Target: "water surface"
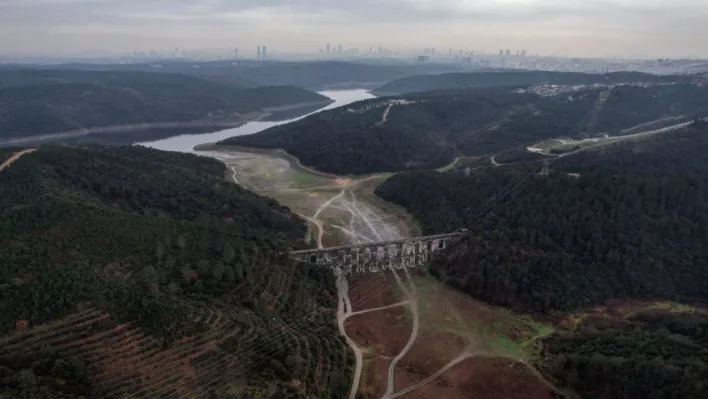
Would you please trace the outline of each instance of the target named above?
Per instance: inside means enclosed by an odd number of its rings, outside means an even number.
[[[362,88],[357,90],[348,90],[322,91],[318,93],[335,100],[334,102],[314,112],[291,119],[279,121],[259,121],[249,122],[239,127],[227,129],[213,133],[195,134],[185,134],[154,141],[142,142],[136,144],[161,150],[185,152],[194,152],[193,148],[197,145],[207,143],[211,143],[223,140],[230,137],[253,134],[271,127],[284,124],[289,123],[321,111],[338,107],[357,101],[373,98],[375,97]]]

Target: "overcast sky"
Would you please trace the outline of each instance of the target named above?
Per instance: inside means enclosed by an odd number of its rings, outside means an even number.
[[[99,49],[120,52],[135,50],[164,50],[172,48],[239,48],[242,52],[253,51],[257,44],[267,44],[272,51],[315,51],[328,43],[364,48],[380,46],[401,50],[434,47],[443,52],[449,47],[481,51],[493,51],[500,48],[527,49],[531,53],[582,56],[631,55],[667,56],[708,56],[708,0],[0,0],[0,52],[65,53]]]

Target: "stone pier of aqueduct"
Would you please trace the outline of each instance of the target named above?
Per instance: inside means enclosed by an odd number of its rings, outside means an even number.
[[[370,273],[384,271],[392,267],[398,269],[406,267],[416,267],[425,265],[435,253],[443,251],[465,234],[464,230],[453,233],[418,237],[406,239],[326,248],[322,249],[304,250],[290,252],[290,258],[303,262],[329,267],[335,274]]]

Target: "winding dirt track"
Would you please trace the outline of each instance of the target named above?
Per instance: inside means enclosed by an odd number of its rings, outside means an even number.
[[[30,149],[26,149],[19,151],[13,155],[0,165],[0,171],[1,171],[8,167],[15,162],[22,156],[26,154],[30,153],[36,150],[37,149],[32,148]]]

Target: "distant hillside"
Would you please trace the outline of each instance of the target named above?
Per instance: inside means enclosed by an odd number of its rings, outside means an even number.
[[[288,262],[279,252],[304,247],[305,223],[273,200],[255,194],[224,180],[225,166],[216,160],[184,154],[162,152],[139,147],[43,147],[25,156],[0,173],[0,205],[0,397],[112,397],[139,396],[204,397],[224,395],[226,391],[243,390],[254,395],[342,397],[348,389],[351,360],[332,323],[336,290],[331,273]],[[307,329],[297,315],[307,313]]]
[[[53,67],[28,67],[23,68],[13,67],[0,67],[0,87],[39,85],[50,85],[72,83],[99,83],[107,86],[116,87],[143,85],[158,85],[162,86],[175,85],[182,86],[192,84],[202,85],[204,80],[199,77],[184,73],[160,73],[154,68],[142,71],[122,70],[85,70],[77,68],[51,66]],[[240,85],[229,82],[232,86],[240,88],[249,88],[257,86],[251,82],[244,82]],[[190,75],[189,79],[184,77]]]
[[[376,87],[386,82],[407,76],[435,73],[458,72],[462,68],[438,64],[422,64],[418,65],[402,64],[386,65],[379,63],[336,61],[266,61],[244,60],[212,61],[161,60],[152,62],[129,64],[69,64],[64,66],[73,70],[100,71],[136,71],[158,73],[176,73],[197,76],[210,80],[234,85],[240,87],[256,86],[289,85],[318,90],[322,89]],[[32,66],[36,69],[47,69],[42,66]]]
[[[633,72],[620,72],[604,74],[592,74],[569,72],[532,71],[514,71],[492,72],[453,73],[434,75],[410,76],[388,82],[372,92],[377,95],[391,95],[425,91],[497,86],[522,86],[542,83],[557,84],[592,84],[597,83],[614,84],[636,82],[690,82],[691,78],[686,76],[664,76]]]
[[[224,140],[219,144],[266,148],[282,148],[299,158],[304,164],[324,171],[343,174],[353,174],[437,168],[452,162],[455,157],[482,156],[556,137],[588,137],[598,125],[610,134],[623,134],[621,130],[669,116],[693,117],[708,110],[708,89],[687,84],[679,84],[645,88],[615,88],[603,108],[599,107],[601,90],[588,90],[551,96],[541,96],[530,93],[514,93],[511,88],[501,87],[413,94],[395,98],[372,99],[314,115],[292,123],[275,127],[252,135],[235,137]]]
[[[257,113],[269,107],[280,107],[289,105],[318,103],[323,105],[332,102],[329,98],[303,89],[289,86],[278,86],[241,89],[192,76],[135,72],[90,72],[65,70],[45,71],[14,71],[11,78],[0,74],[0,138],[13,138],[76,130],[86,128],[147,123],[169,123],[184,122],[201,123],[206,126],[231,124],[245,120],[247,114]]]

